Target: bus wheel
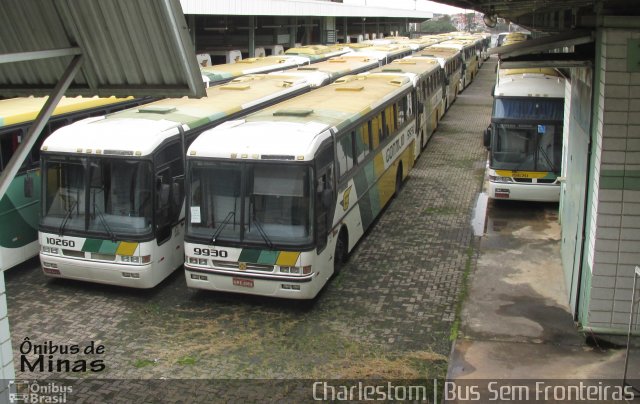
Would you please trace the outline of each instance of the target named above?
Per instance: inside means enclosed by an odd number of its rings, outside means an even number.
[[[332,277],[336,277],[340,272],[343,266],[347,259],[347,234],[345,229],[340,231],[336,244],[334,256],[334,269]]]
[[[397,196],[402,188],[403,180],[402,176],[403,176],[402,164],[400,164],[397,171],[395,187],[395,195]]]

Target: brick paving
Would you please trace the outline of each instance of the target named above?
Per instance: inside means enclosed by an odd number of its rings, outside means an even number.
[[[450,108],[400,193],[357,246],[341,274],[330,282],[316,300],[309,303],[188,290],[181,269],[152,291],[142,291],[63,280],[49,280],[42,275],[35,260],[6,273],[7,295],[17,378],[57,381],[74,385],[73,402],[95,402],[96,397],[107,402],[191,402],[216,397],[228,400],[258,400],[268,392],[271,397],[285,397],[299,386],[308,394],[310,382],[298,379],[421,379],[445,376],[451,343],[450,336],[466,267],[472,259],[475,239],[471,225],[471,217],[484,172],[486,153],[482,145],[482,132],[489,123],[492,99],[489,94],[494,78],[495,63],[486,63],[475,80]],[[20,346],[26,336],[36,345],[49,341],[59,345],[76,344],[82,348],[93,342],[106,346],[104,355],[55,355],[72,362],[102,360],[107,368],[98,372],[35,371],[21,369]],[[258,379],[278,379],[292,381],[289,385],[277,385],[276,381],[256,383],[236,389],[229,388],[229,379]],[[191,380],[182,384],[169,379]],[[32,364],[35,355],[25,355]]]

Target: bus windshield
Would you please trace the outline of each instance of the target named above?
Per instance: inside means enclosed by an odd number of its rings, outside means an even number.
[[[562,132],[561,125],[539,125],[502,123],[493,125],[493,139],[491,143],[491,168],[518,171],[542,171],[559,173],[561,165],[562,143]]]
[[[308,165],[286,163],[214,162],[193,161],[190,168],[191,179],[189,201],[189,219],[187,234],[212,242],[222,241],[264,246],[271,248],[278,246],[287,247],[307,245],[313,241],[312,225],[313,221],[313,210],[311,194],[311,169]]]
[[[55,228],[61,234],[66,232],[85,233],[114,240],[151,234],[152,220],[152,170],[150,161],[106,158],[67,157],[49,156],[43,158],[44,168],[44,200],[42,225]]]

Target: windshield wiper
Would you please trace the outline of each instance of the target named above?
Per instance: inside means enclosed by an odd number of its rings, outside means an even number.
[[[538,149],[542,154],[547,163],[551,169],[551,171],[555,173],[556,172],[556,168],[554,164],[551,161],[547,154],[541,146],[539,146]]]
[[[211,238],[211,244],[214,244],[217,238],[224,228],[230,221],[232,217],[235,219],[235,211],[230,211],[225,218],[218,228],[214,233]]]
[[[253,222],[254,222],[259,233],[267,245],[270,249],[273,249],[273,244],[268,237],[262,226],[255,216],[253,218]]]
[[[77,201],[76,199],[66,212],[62,222],[58,230],[58,232],[59,236],[63,236],[63,232],[66,225],[68,221],[71,217],[72,212],[76,207],[78,203],[78,199]]]
[[[111,241],[115,242],[116,241],[116,237],[115,235],[108,225],[105,218],[104,217],[103,213],[99,210],[96,203],[94,201],[93,207],[94,205],[94,212],[96,212],[97,213],[100,220],[107,232],[111,240]]]

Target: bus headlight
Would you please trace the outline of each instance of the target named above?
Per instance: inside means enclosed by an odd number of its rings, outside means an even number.
[[[42,252],[47,253],[54,254],[58,254],[59,251],[57,247],[54,247],[42,246]]]
[[[510,182],[514,182],[511,180],[513,179],[509,177],[497,176],[491,176],[490,174],[489,179],[490,181],[495,182],[505,183]]]
[[[292,274],[299,275],[307,275],[311,273],[312,267],[311,265],[307,265],[309,266],[304,266],[300,267],[296,266],[281,266],[279,270],[282,273]]]

